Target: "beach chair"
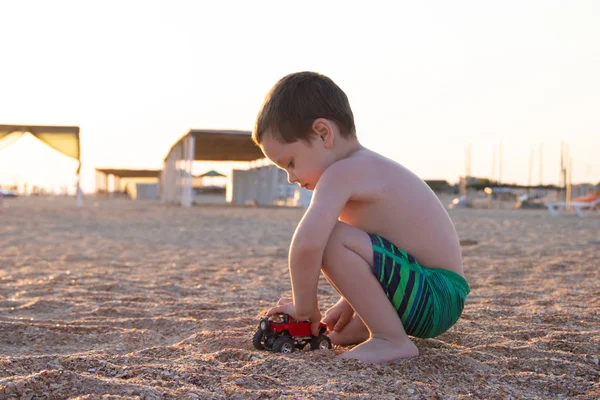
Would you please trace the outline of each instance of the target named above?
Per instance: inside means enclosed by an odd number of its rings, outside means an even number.
[[[579,217],[585,217],[590,215],[597,210],[600,211],[600,197],[594,197],[590,198],[577,198],[570,202],[549,202],[545,204],[552,216],[558,216],[561,212],[567,208],[573,208]]]

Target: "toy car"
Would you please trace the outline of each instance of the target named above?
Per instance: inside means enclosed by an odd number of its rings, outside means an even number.
[[[311,325],[310,321],[297,321],[287,314],[277,314],[270,317],[262,318],[253,337],[253,344],[256,349],[261,350],[265,349],[273,352],[292,353],[296,349],[302,349],[310,343],[310,350],[325,349],[332,349],[331,340],[324,334],[327,328],[325,324],[321,322],[318,336],[313,336],[311,330]]]

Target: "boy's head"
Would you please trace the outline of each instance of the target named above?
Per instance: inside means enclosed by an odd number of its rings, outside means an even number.
[[[313,72],[300,72],[287,75],[278,81],[268,93],[258,115],[252,137],[257,146],[261,144],[266,134],[282,143],[291,143],[301,140],[309,142],[313,127],[313,122],[319,118],[324,118],[336,124],[340,135],[344,138],[356,138],[356,132],[353,114],[346,94],[329,78],[321,74]]]

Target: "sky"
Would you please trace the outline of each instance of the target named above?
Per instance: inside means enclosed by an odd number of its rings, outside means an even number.
[[[94,168],[160,168],[171,145],[191,128],[251,130],[264,96],[276,81],[288,73],[307,70],[320,72],[332,78],[348,95],[355,117],[358,137],[363,145],[399,162],[424,179],[445,179],[453,183],[467,171],[466,148],[471,147],[470,173],[476,176],[498,178],[501,169],[503,182],[543,184],[559,183],[561,142],[568,143],[573,182],[600,182],[600,1],[427,1],[423,2],[279,1],[26,1],[0,1],[0,124],[76,125],[81,127],[82,186],[85,191],[94,190]],[[77,163],[27,137],[7,148],[0,147],[0,181],[37,180],[72,182]],[[203,172],[214,166],[197,164],[195,171]]]

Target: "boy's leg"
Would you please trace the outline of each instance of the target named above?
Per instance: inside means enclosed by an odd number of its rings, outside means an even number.
[[[346,353],[341,357],[358,359],[368,362],[380,363],[418,355],[418,349],[410,340],[405,332],[398,315],[372,271],[373,257],[373,251],[371,241],[367,233],[350,225],[338,222],[331,235],[324,254],[322,270],[326,277],[337,289],[352,306],[369,331],[369,339]],[[348,328],[357,329],[361,328],[358,322]]]
[[[369,339],[370,335],[368,330],[358,315],[354,312],[353,318],[339,331],[327,333],[333,345],[342,345],[343,346],[359,344]],[[324,274],[325,277],[333,288],[342,296],[341,292],[329,278]]]

